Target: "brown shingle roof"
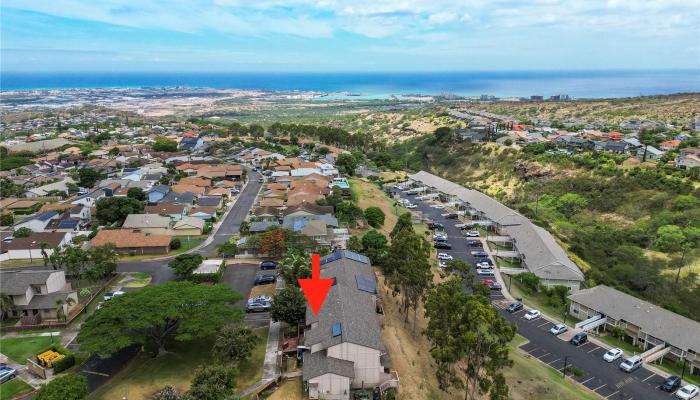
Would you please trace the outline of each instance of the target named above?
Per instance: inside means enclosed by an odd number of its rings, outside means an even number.
[[[206,191],[205,187],[201,187],[190,185],[183,185],[179,184],[177,185],[173,185],[171,188],[172,191],[176,193],[183,193],[188,192],[193,193],[197,195],[203,195]]]
[[[157,205],[150,205],[144,207],[144,213],[149,214],[169,215],[172,214],[182,214],[186,207],[184,204],[164,203],[160,203]]]
[[[30,236],[21,238],[15,238],[10,242],[4,242],[0,243],[0,247],[2,251],[15,250],[37,249],[41,248],[40,243],[44,242],[48,244],[48,248],[54,248],[58,246],[67,234],[63,232],[33,232]]]
[[[111,243],[117,248],[161,247],[169,246],[171,240],[171,236],[161,235],[147,235],[137,230],[123,229],[118,229],[114,230],[102,230],[93,238],[92,242],[93,246],[98,246]]]

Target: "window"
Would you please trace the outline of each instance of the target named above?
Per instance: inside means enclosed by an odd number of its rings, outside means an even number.
[[[333,337],[337,337],[341,335],[342,333],[342,324],[340,323],[334,323],[332,327],[332,335]]]

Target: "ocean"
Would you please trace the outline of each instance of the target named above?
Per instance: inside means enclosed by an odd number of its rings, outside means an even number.
[[[551,95],[564,94],[577,98],[627,97],[685,92],[700,92],[700,70],[656,70],[652,71],[533,71],[404,73],[253,73],[139,72],[108,73],[102,72],[65,72],[47,73],[3,72],[0,76],[0,89],[4,91],[15,90],[89,88],[142,87],[170,87],[174,86],[271,90],[276,91],[300,90],[334,93],[345,92],[372,98],[385,98],[391,95],[420,94],[434,95],[445,93],[469,96],[485,94],[501,97],[541,95],[547,97]]]

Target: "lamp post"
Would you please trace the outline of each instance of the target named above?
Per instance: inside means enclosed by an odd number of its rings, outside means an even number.
[[[565,356],[564,361],[564,367],[562,371],[564,380],[566,377],[567,368],[568,360],[568,356]]]
[[[681,381],[683,380],[685,371],[686,370],[687,362],[688,362],[687,358],[683,358],[683,363],[681,377]]]

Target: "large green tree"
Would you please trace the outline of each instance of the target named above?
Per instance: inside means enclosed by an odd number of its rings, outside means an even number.
[[[104,303],[82,326],[78,338],[82,350],[108,356],[121,349],[134,344],[152,344],[157,347],[159,355],[166,353],[166,339],[172,336],[175,340],[184,341],[214,335],[223,325],[242,319],[242,309],[232,307],[231,303],[241,299],[240,295],[224,285],[199,285],[185,281],[181,282],[168,282],[160,285],[150,286],[138,291],[115,297]]]
[[[130,198],[135,199],[139,201],[145,201],[146,199],[146,195],[142,188],[138,187],[132,187],[128,189],[127,193],[127,197]]]
[[[375,230],[371,230],[364,234],[361,240],[362,248],[362,252],[369,257],[373,264],[379,264],[386,253],[388,249],[388,239],[381,233]]]
[[[100,170],[92,168],[86,167],[78,169],[77,176],[78,174],[78,182],[79,186],[86,188],[91,188],[101,179],[105,176]]]
[[[194,400],[218,400],[231,398],[236,385],[237,370],[223,365],[207,365],[197,368],[190,388],[187,393],[186,398]]]
[[[143,202],[127,197],[106,197],[99,199],[96,203],[96,207],[97,211],[96,216],[100,223],[105,224],[112,224],[116,222],[123,222],[129,214],[138,214],[143,212],[144,208]]]
[[[381,227],[384,223],[385,219],[385,215],[383,211],[378,207],[374,206],[371,206],[364,210],[364,216],[370,226],[377,228]]]
[[[353,176],[358,165],[358,161],[352,154],[348,153],[341,153],[337,158],[335,164],[336,167],[341,174],[348,176]]]
[[[515,334],[516,327],[499,316],[495,308],[490,305],[487,297],[477,294],[467,294],[462,289],[462,281],[456,276],[436,286],[429,292],[425,305],[425,315],[429,322],[424,333],[432,345],[430,352],[437,365],[436,374],[441,388],[447,390],[452,387],[463,389],[465,400],[477,400],[482,395],[488,393],[491,399],[508,399],[508,389],[501,371],[512,364],[508,357],[509,345]]]
[[[163,152],[176,152],[178,148],[177,143],[173,141],[166,138],[161,137],[156,139],[152,147],[154,151]]]
[[[222,327],[216,338],[215,342],[212,349],[212,354],[214,358],[222,362],[231,362],[237,364],[247,359],[251,356],[252,352],[256,345],[261,339],[248,327],[238,324],[229,324]]]
[[[291,325],[295,325],[305,320],[306,302],[305,298],[302,292],[298,287],[292,286],[287,286],[274,296],[271,311],[271,318],[275,321],[282,321]]]
[[[87,379],[81,375],[70,373],[59,377],[58,377],[46,384],[41,386],[34,396],[32,398],[35,400],[82,400],[87,396],[88,390]]]
[[[298,279],[303,278],[311,278],[311,258],[304,250],[292,249],[287,252],[279,265],[278,274],[288,285],[299,286]]]
[[[202,263],[204,259],[202,255],[194,253],[190,254],[183,254],[179,255],[174,259],[168,263],[168,266],[174,270],[177,276],[183,279],[189,279],[192,275],[193,271],[199,267]]]
[[[392,287],[395,294],[402,294],[402,309],[407,323],[409,310],[414,309],[414,329],[415,327],[416,313],[419,304],[423,299],[426,292],[432,284],[432,274],[429,261],[431,246],[425,239],[417,234],[412,228],[399,230],[393,238],[390,246],[382,263],[382,267],[389,283]]]

